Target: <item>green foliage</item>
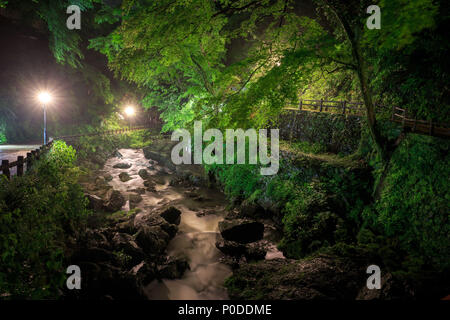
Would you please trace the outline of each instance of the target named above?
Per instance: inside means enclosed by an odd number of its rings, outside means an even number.
[[[75,158],[75,151],[60,141],[55,141],[50,151],[34,164],[32,171],[21,177],[15,177],[9,182],[5,181],[4,176],[0,176],[2,180],[0,186],[0,294],[7,298],[29,298],[36,299],[57,297],[65,278],[64,251],[67,237],[76,237],[88,214],[86,207],[87,203],[82,189],[78,183],[79,170],[74,164]]]
[[[6,127],[4,123],[0,123],[0,144],[5,144],[7,141],[6,136],[5,132],[6,134]]]
[[[398,238],[402,249],[408,252],[411,256],[419,257],[426,265],[430,265],[436,268],[442,268],[449,267],[450,255],[450,244],[448,240],[450,229],[448,204],[450,199],[449,194],[449,183],[448,178],[450,173],[448,156],[449,144],[445,141],[422,136],[410,135],[394,153],[388,173],[383,183],[384,187],[380,198],[375,205],[375,211],[367,211],[365,219],[383,231],[389,237],[394,236]]]

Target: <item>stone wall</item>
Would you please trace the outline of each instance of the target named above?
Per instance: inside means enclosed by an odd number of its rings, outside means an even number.
[[[347,116],[334,114],[313,112],[288,110],[280,116],[279,121],[280,136],[282,139],[296,141],[305,141],[311,143],[319,143],[325,146],[327,152],[347,154],[353,153],[358,147],[361,131],[361,122],[365,120],[358,116]]]

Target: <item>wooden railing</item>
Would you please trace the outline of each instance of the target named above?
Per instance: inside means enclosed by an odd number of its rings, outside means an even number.
[[[27,153],[26,159],[24,156],[18,156],[17,160],[13,162],[9,162],[9,160],[2,160],[1,167],[0,166],[1,172],[6,176],[7,180],[11,178],[11,173],[10,169],[17,166],[16,173],[17,176],[22,176],[25,171],[25,164],[27,172],[31,168],[34,161],[39,160],[42,155],[50,149],[53,142],[53,140],[44,145],[39,148]]]
[[[383,105],[375,104],[377,113],[386,112],[387,114],[391,113],[391,121],[402,124],[403,128],[412,132],[446,138],[450,138],[450,125],[431,121],[419,120],[415,118],[408,118],[406,109],[404,109],[397,107],[389,108]],[[336,114],[360,116],[364,116],[366,113],[363,102],[336,101],[322,100],[300,100],[298,106],[289,106],[284,108],[287,110],[303,111],[314,112],[322,112]]]
[[[391,121],[402,124],[402,127],[406,130],[416,133],[446,138],[450,138],[450,125],[442,123],[434,122],[432,120],[428,121],[424,120],[419,120],[416,118],[408,118],[407,110],[402,108],[397,107],[393,107],[392,110]]]
[[[63,136],[59,136],[54,138],[48,143],[44,145],[39,148],[28,153],[27,154],[26,158],[23,156],[18,156],[17,161],[11,162],[8,160],[2,160],[0,170],[9,180],[11,177],[11,168],[17,167],[16,174],[18,176],[22,176],[25,171],[25,166],[27,171],[31,168],[34,161],[39,160],[42,155],[50,149],[52,144],[54,140],[63,140],[68,141],[85,136],[94,136],[103,135],[120,134],[128,132],[146,129],[150,128],[146,126],[141,126],[137,127],[127,128],[105,131],[86,134],[82,134]]]

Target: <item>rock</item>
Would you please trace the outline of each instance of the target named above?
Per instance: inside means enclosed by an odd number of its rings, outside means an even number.
[[[237,242],[233,241],[226,240],[221,237],[219,237],[219,238],[216,242],[216,247],[225,254],[230,256],[237,257],[241,256],[245,253],[246,249],[245,245]]]
[[[126,172],[122,172],[119,174],[119,178],[122,182],[126,182],[132,179],[128,173]]]
[[[166,249],[169,239],[169,235],[165,232],[159,227],[155,226],[151,227],[147,226],[142,226],[136,235],[136,241],[139,246],[143,249],[146,254],[154,255],[155,254],[161,254]]]
[[[130,234],[116,232],[112,240],[112,245],[116,251],[121,251],[131,257],[130,264],[135,265],[144,259],[145,257],[143,250],[139,248],[134,239]]]
[[[138,188],[130,190],[130,192],[136,193],[141,195],[144,194],[145,194],[145,189],[143,188]]]
[[[265,258],[267,251],[267,246],[265,241],[261,241],[245,244],[233,241],[226,240],[219,236],[216,242],[216,247],[225,254],[234,257],[238,257],[245,256],[246,260],[249,261],[263,260]]]
[[[123,169],[127,169],[131,168],[132,165],[128,163],[118,163],[114,165],[113,168]]]
[[[344,259],[334,256],[328,256],[324,255],[301,260],[282,259],[264,260],[254,263],[242,263],[239,268],[234,271],[230,283],[234,284],[227,289],[231,299],[296,300],[330,299],[347,300],[353,300],[357,296],[359,287],[366,281],[365,267],[358,266],[352,259]]]
[[[175,259],[170,257],[167,262],[163,265],[162,266],[158,266],[158,273],[161,278],[172,279],[177,279],[182,277],[185,271],[189,269],[189,265],[186,259],[181,258]]]
[[[141,195],[137,194],[130,194],[129,197],[130,205],[130,209],[134,209],[138,203],[140,203],[143,199]]]
[[[88,207],[88,208],[93,210],[97,212],[103,210],[104,205],[104,201],[99,197],[95,195],[89,194],[86,195],[86,196],[89,202]]]
[[[108,182],[112,181],[113,180],[113,176],[110,174],[108,174],[104,176],[105,181]]]
[[[168,222],[171,224],[179,225],[181,220],[181,211],[176,208],[171,206],[160,213],[161,217],[162,217]]]
[[[125,205],[126,201],[122,194],[119,191],[111,189],[112,190],[109,190],[106,196],[107,200],[104,209],[109,212],[114,212],[118,211]]]
[[[224,220],[219,223],[219,229],[221,234],[224,239],[241,243],[248,243],[257,241],[263,239],[264,229],[264,225],[258,222],[244,219],[237,219],[233,220]]]
[[[149,262],[143,261],[142,262],[135,266],[130,270],[130,274],[133,274],[138,280],[141,283],[145,286],[155,279],[156,273],[156,268],[154,264]]]
[[[144,180],[145,180],[151,177],[149,173],[146,169],[141,169],[138,171],[138,175]]]
[[[197,212],[196,211],[196,216],[198,217],[202,217],[216,214],[217,212],[215,210],[211,209],[204,209],[204,210]]]
[[[248,202],[246,201],[240,205],[240,215],[244,217],[255,218],[262,218],[267,217],[267,215],[266,211],[263,207],[258,204],[253,202]]]
[[[123,156],[120,152],[116,150],[113,154],[113,156],[121,159],[123,158]]]
[[[145,180],[144,182],[144,186],[145,186],[147,191],[151,192],[155,192],[156,191],[155,187],[155,183],[153,181],[149,180]]]
[[[100,187],[106,184],[106,181],[104,177],[102,176],[98,176],[97,178],[96,176],[95,182],[96,186],[100,186]]]

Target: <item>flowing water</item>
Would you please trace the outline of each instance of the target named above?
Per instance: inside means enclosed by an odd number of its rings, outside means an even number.
[[[218,233],[218,223],[224,219],[226,202],[223,194],[217,190],[206,188],[198,188],[194,190],[186,187],[170,186],[169,182],[171,178],[170,173],[162,173],[158,165],[145,158],[142,150],[126,149],[120,149],[121,158],[117,157],[108,159],[103,169],[103,174],[111,174],[114,178],[108,183],[115,189],[120,191],[125,195],[135,189],[144,187],[143,181],[138,174],[139,169],[147,169],[156,185],[156,192],[147,191],[142,195],[143,201],[136,206],[144,211],[170,204],[182,212],[178,233],[169,244],[167,252],[169,256],[186,258],[190,267],[181,279],[154,281],[147,286],[145,290],[149,299],[169,299],[173,300],[192,299],[229,299],[223,284],[224,280],[232,274],[231,269],[219,261],[223,254],[215,247],[216,237]],[[112,167],[116,164],[125,162],[131,164],[131,169],[117,169]],[[132,179],[123,183],[118,176],[121,172],[127,172]],[[122,209],[129,210],[129,202]],[[193,191],[198,197],[192,197]],[[197,216],[199,212],[207,213]]]

